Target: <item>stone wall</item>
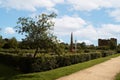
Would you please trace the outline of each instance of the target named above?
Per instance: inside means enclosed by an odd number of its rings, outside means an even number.
[[[111,42],[113,42],[117,47],[117,39],[113,38],[109,39],[98,39],[98,46],[110,46]]]

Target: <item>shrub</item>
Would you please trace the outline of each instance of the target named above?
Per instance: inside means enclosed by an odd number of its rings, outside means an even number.
[[[8,54],[0,53],[0,63],[6,64],[6,65],[15,67],[15,68],[20,70],[21,71],[27,73],[25,72],[30,72],[31,70],[31,65],[33,62],[33,58],[28,57],[24,57],[13,55]]]
[[[115,51],[102,51],[101,53],[103,58],[104,57],[114,54],[115,54]]]
[[[32,64],[34,63],[34,59],[31,57],[19,57],[18,63],[20,64],[17,64],[17,68],[21,69],[19,70],[25,73],[32,72],[33,72],[32,67],[33,67]]]
[[[44,71],[53,69],[57,67],[57,64],[56,57],[47,57],[41,56],[43,57],[39,57],[35,59],[34,58],[34,63],[32,65],[32,70],[33,72]]]
[[[89,53],[91,51],[87,49],[84,50],[85,53]]]
[[[103,51],[102,53],[94,52],[90,53],[78,54],[70,54],[55,56],[56,55],[48,56],[44,56],[46,55],[37,57],[35,58],[25,56],[27,57],[25,57],[13,55],[8,54],[0,53],[0,62],[4,64],[8,64],[7,65],[15,67],[17,69],[21,70],[21,71],[26,73],[30,72],[34,72],[43,71],[54,69],[59,67],[68,66],[72,64],[74,64],[87,61],[98,58],[108,56],[114,54],[114,52],[112,51]]]
[[[117,49],[116,52],[119,53],[120,53],[120,49]]]
[[[101,53],[93,52],[95,53],[90,53],[91,57],[91,59],[94,59],[102,57]]]
[[[23,53],[21,54],[28,53],[34,53],[35,50],[31,50],[23,49],[22,50],[15,48],[17,49],[1,49],[0,52],[7,53],[16,54],[20,54]]]

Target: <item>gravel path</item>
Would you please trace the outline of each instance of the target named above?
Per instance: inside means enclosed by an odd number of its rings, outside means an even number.
[[[114,80],[115,75],[119,72],[120,72],[120,55],[119,57],[113,58],[111,58],[111,59],[107,61],[94,66],[80,71],[64,77],[62,77],[56,80]]]

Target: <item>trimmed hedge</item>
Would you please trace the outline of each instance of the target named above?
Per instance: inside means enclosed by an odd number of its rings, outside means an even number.
[[[54,69],[59,67],[68,66],[72,64],[74,64],[87,61],[94,59],[99,58],[103,56],[104,57],[104,53],[100,54],[102,53],[97,53],[95,52],[93,53],[77,54],[62,55],[58,56],[41,56],[36,58],[28,57],[24,57],[12,55],[3,53],[0,53],[0,62],[4,64],[8,64],[7,65],[15,67],[15,68],[20,70],[21,71],[26,73],[30,72],[34,72],[43,71]],[[107,55],[105,55],[105,56],[109,56]]]
[[[20,50],[22,49],[0,49],[0,52],[6,53],[17,54],[30,53],[34,53],[36,51],[34,50],[24,49]]]
[[[104,57],[114,54],[115,54],[115,51],[102,51],[101,53],[103,58]]]
[[[116,52],[119,53],[120,53],[120,49],[117,49]]]
[[[33,62],[34,62],[32,58],[28,57],[23,57],[15,55],[6,54],[4,53],[0,53],[0,63],[6,64],[6,65],[14,67],[19,70],[23,72],[30,72],[31,70],[31,66]]]

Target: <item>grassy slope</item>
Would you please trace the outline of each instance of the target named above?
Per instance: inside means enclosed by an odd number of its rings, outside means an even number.
[[[20,72],[15,71],[13,68],[0,64],[0,80],[54,80],[60,77],[70,74],[83,69],[90,67],[96,64],[98,64],[107,60],[108,60],[113,57],[119,56],[120,54],[115,54],[117,55],[113,55],[105,58],[101,58],[93,60],[86,62],[73,65],[69,66],[56,69],[44,72],[31,73],[27,74],[20,74]],[[120,80],[120,78],[118,79],[116,80]]]
[[[54,80],[60,77],[70,74],[83,69],[90,67],[96,64],[98,64],[105,61],[110,59],[111,58],[118,56],[120,56],[120,54],[115,54],[117,55],[113,55],[105,58],[101,58],[93,60],[86,62],[73,65],[69,66],[56,69],[44,72],[32,73],[26,74],[22,74],[15,76],[10,79],[14,80]]]
[[[120,80],[120,74],[119,72],[116,76],[115,80]]]

